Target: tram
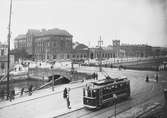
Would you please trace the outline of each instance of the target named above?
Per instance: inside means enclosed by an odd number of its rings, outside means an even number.
[[[110,102],[114,102],[114,97],[116,94],[118,100],[119,99],[125,99],[129,98],[130,94],[130,80],[127,79],[127,77],[117,78],[114,79],[109,77],[106,77],[106,79],[100,80],[93,82],[87,83],[89,84],[84,87],[86,88],[83,88],[83,103],[85,107],[90,108],[97,109],[95,108],[100,108],[105,104]]]

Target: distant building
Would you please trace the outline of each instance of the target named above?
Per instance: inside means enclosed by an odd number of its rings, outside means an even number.
[[[113,40],[113,53],[114,53],[113,57],[120,57],[120,40]]]
[[[73,43],[73,50],[71,54],[71,57],[69,58],[74,59],[78,59],[76,60],[84,59],[88,59],[89,55],[88,57],[89,53],[89,49],[88,46],[85,45],[77,42],[75,43]]]
[[[100,55],[102,59],[107,59],[112,58],[123,57],[127,56],[125,54],[125,50],[121,49],[120,42],[120,40],[113,40],[113,45],[110,45],[106,47],[101,47],[101,50],[99,47],[91,48],[90,49],[89,57],[92,59],[96,58],[96,59],[100,58]]]
[[[102,59],[107,58],[105,59],[113,58],[114,57],[114,53],[113,48],[112,46],[107,46],[109,47],[103,47],[100,49],[99,47],[91,48],[90,49],[90,58],[93,59],[99,59],[101,56]]]
[[[147,45],[137,45],[127,44],[123,44],[119,47],[123,50],[125,50],[125,55],[129,57],[145,57],[152,56],[152,47]]]
[[[0,42],[0,75],[1,75],[7,72],[7,65],[8,57],[7,59],[8,49],[8,45],[4,44],[1,44]],[[10,55],[10,67],[11,69],[14,64],[14,56],[12,55]]]
[[[44,29],[40,31],[41,30],[28,30],[28,32],[24,35],[25,34],[17,36],[15,39],[14,46],[15,44],[15,49],[19,48],[19,49],[23,48],[26,49],[26,50],[30,56],[31,57],[37,60],[55,59],[64,59],[68,58],[68,55],[70,55],[72,51],[72,38],[73,36],[69,33],[67,31],[55,28],[56,29],[52,29],[46,30]]]

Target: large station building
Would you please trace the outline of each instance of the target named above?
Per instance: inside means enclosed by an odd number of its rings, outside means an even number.
[[[89,59],[87,58],[95,59],[99,58],[99,57],[108,59],[109,58],[114,58],[135,57],[144,57],[151,56],[152,54],[152,47],[147,45],[134,45],[122,44],[121,45],[120,40],[113,40],[113,43],[105,47],[99,47],[97,46],[93,48],[91,48],[85,45],[78,42],[74,43],[72,39],[73,37],[70,33],[65,30],[54,28],[56,29],[52,29],[44,30],[46,29],[41,30],[37,30],[31,29],[25,34],[21,35],[19,35],[15,38],[14,43],[15,49],[25,49],[31,58],[33,58],[36,60],[43,60],[64,59]]]
[[[28,30],[28,32],[26,34],[20,35],[15,38],[14,43],[15,49],[25,49],[29,55],[33,58],[37,60],[54,59],[64,59],[68,58],[72,51],[72,38],[73,36],[69,33],[67,31],[55,28],[55,29],[44,30],[46,29],[41,30],[32,30],[34,29]]]

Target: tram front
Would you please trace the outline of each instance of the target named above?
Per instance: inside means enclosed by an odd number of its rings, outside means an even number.
[[[85,107],[90,108],[97,108],[99,104],[99,89],[94,87],[93,85],[90,85],[86,86],[83,90],[83,103]]]

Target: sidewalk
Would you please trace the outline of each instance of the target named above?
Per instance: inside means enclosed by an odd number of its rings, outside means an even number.
[[[58,116],[59,116],[72,112],[80,109],[84,107],[83,104],[78,104],[70,107],[72,108],[71,109],[65,108],[60,109],[58,110],[52,111],[46,114],[42,114],[38,116],[34,117],[37,118],[54,118]]]
[[[93,81],[95,80],[88,80],[84,82],[78,81],[79,82],[74,82],[67,84],[56,86],[54,86],[54,91],[52,91],[52,87],[45,89],[38,90],[33,92],[31,96],[28,96],[28,93],[24,93],[24,95],[23,96],[19,96],[19,95],[15,97],[15,99],[10,102],[9,100],[7,101],[0,102],[0,109],[2,109],[6,107],[7,107],[21,103],[22,103],[33,100],[45,97],[59,93],[61,93],[64,89],[65,87],[73,89],[78,88],[83,86],[88,82]]]

